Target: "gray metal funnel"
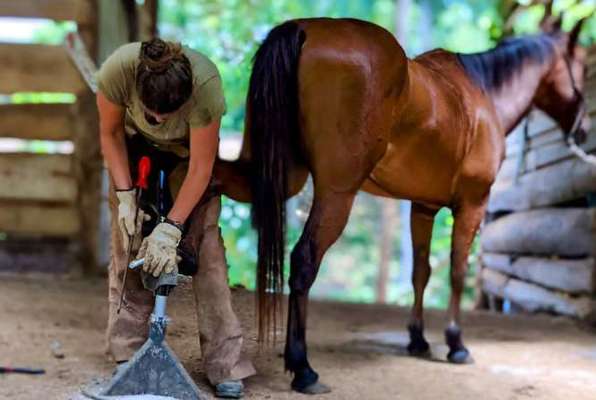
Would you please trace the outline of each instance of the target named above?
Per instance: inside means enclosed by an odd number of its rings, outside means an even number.
[[[151,317],[149,338],[121,370],[117,372],[107,387],[100,395],[105,396],[119,396],[147,394],[170,397],[181,400],[202,400],[208,398],[197,386],[164,340],[167,323],[167,318],[165,314],[166,296],[157,295],[154,312]]]

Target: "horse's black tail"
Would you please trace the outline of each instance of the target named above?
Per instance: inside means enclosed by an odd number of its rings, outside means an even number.
[[[257,292],[258,300],[258,320],[259,336],[261,340],[269,338],[271,323],[277,328],[277,319],[281,306],[281,296],[283,292],[286,221],[285,208],[288,195],[288,168],[299,132],[298,64],[305,33],[296,22],[289,21],[272,29],[255,54],[247,100],[246,128],[250,139],[252,214],[252,223],[258,234]]]

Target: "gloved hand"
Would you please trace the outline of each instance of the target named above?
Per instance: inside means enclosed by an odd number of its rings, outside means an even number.
[[[163,222],[158,224],[150,235],[143,240],[138,254],[136,259],[145,258],[143,270],[157,278],[163,272],[168,273],[172,272],[177,265],[177,247],[181,239],[182,234],[181,230],[169,223]]]
[[[135,189],[120,191],[115,191],[119,202],[118,207],[118,223],[122,236],[122,240],[124,251],[128,251],[129,244],[129,240],[132,236],[133,241],[139,242],[142,224],[142,223],[151,219],[150,215],[144,213],[142,209],[138,209],[138,215],[136,224],[134,220],[137,205],[135,195]]]

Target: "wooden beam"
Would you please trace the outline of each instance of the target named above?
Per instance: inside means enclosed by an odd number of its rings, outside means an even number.
[[[535,110],[531,113],[528,133],[530,138],[534,138],[541,135],[545,132],[553,129],[557,129],[557,123],[545,113],[539,110]],[[507,145],[518,143],[519,137],[523,136],[526,122],[524,118],[507,137]]]
[[[509,211],[518,211],[541,207],[556,205],[585,197],[589,193],[596,192],[596,167],[589,164],[577,158],[572,158],[521,176],[517,183],[512,179],[498,179],[491,189],[488,207],[488,212]],[[510,170],[509,174],[514,175],[514,170]],[[503,175],[508,171],[504,170]]]
[[[0,214],[0,231],[10,234],[25,235],[37,237],[43,236],[58,237],[71,237],[78,234],[80,230],[80,222],[77,209],[74,205],[50,205],[39,203],[30,203],[0,202],[0,207],[2,211]]]
[[[596,308],[596,303],[592,300],[590,296],[585,296],[574,298],[561,293],[549,290],[534,284],[507,277],[506,275],[485,268],[482,272],[483,290],[490,294],[498,297],[507,299],[527,312],[544,312],[553,313],[580,318],[586,317],[593,313]]]
[[[557,139],[547,143],[536,146],[532,142],[524,158],[522,175],[563,160],[574,158],[576,157],[565,143],[560,133],[556,131]],[[498,175],[497,180],[501,182],[505,180],[513,180],[518,172],[519,152],[504,160]],[[596,153],[596,134],[590,134],[587,139],[580,147],[587,153]]]
[[[0,137],[7,137],[25,139],[56,140],[69,140],[73,137],[74,130],[72,114],[72,105],[68,104],[9,104],[5,105],[0,105]]]
[[[0,200],[45,201],[55,203],[74,203],[77,196],[77,185],[73,175],[71,157],[67,155],[60,155],[17,153],[11,154],[0,154]]]
[[[0,64],[2,68],[0,75],[0,93],[9,94],[17,92],[62,92],[77,93],[88,90],[82,78],[69,59],[65,49],[61,46],[55,46],[28,44],[18,44],[0,43]]]
[[[548,208],[514,213],[500,218],[484,226],[481,235],[481,244],[483,252],[517,255],[530,255],[570,257],[584,257],[596,254],[596,209],[590,208]]]
[[[40,18],[58,20],[71,20],[80,23],[88,23],[93,17],[93,13],[92,2],[88,0],[0,0],[0,16],[6,16],[32,18]]]
[[[545,287],[575,294],[582,293],[592,293],[595,289],[596,267],[594,258],[572,259],[566,259],[531,257],[524,257],[516,258],[505,254],[485,253],[482,256],[482,263],[484,267],[510,275],[514,276],[523,280],[539,284]]]
[[[500,298],[504,298],[504,290],[506,286],[509,279],[507,275],[503,274],[491,269],[487,268],[483,268],[481,272],[481,286],[483,291],[491,295],[496,296]]]

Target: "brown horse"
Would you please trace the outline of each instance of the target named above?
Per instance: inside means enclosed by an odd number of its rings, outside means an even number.
[[[450,207],[454,216],[451,261],[451,296],[446,340],[449,347],[448,360],[458,364],[471,359],[463,343],[459,324],[460,304],[470,246],[484,216],[489,191],[504,157],[505,137],[535,105],[553,117],[567,134],[577,137],[585,136],[586,122],[582,92],[585,52],[576,45],[581,23],[568,34],[557,29],[539,35],[507,40],[489,52],[465,55],[435,49],[410,61],[390,32],[368,22],[346,19],[304,19],[287,22],[274,28],[256,52],[247,101],[246,139],[238,162],[218,162],[214,171],[226,194],[238,200],[253,202],[253,223],[259,235],[258,281],[260,334],[268,329],[271,315],[280,309],[278,302],[283,286],[285,200],[302,189],[309,172],[314,181],[314,200],[305,228],[291,255],[290,287],[285,358],[285,367],[295,375],[291,387],[303,393],[320,393],[326,389],[308,362],[305,336],[308,295],[325,252],[339,237],[346,224],[356,193],[361,190],[382,196],[412,200],[411,226],[414,251],[414,275],[415,300],[409,325],[411,354],[426,354],[430,348],[423,335],[423,295],[431,270],[428,259],[434,215],[442,207]]]

